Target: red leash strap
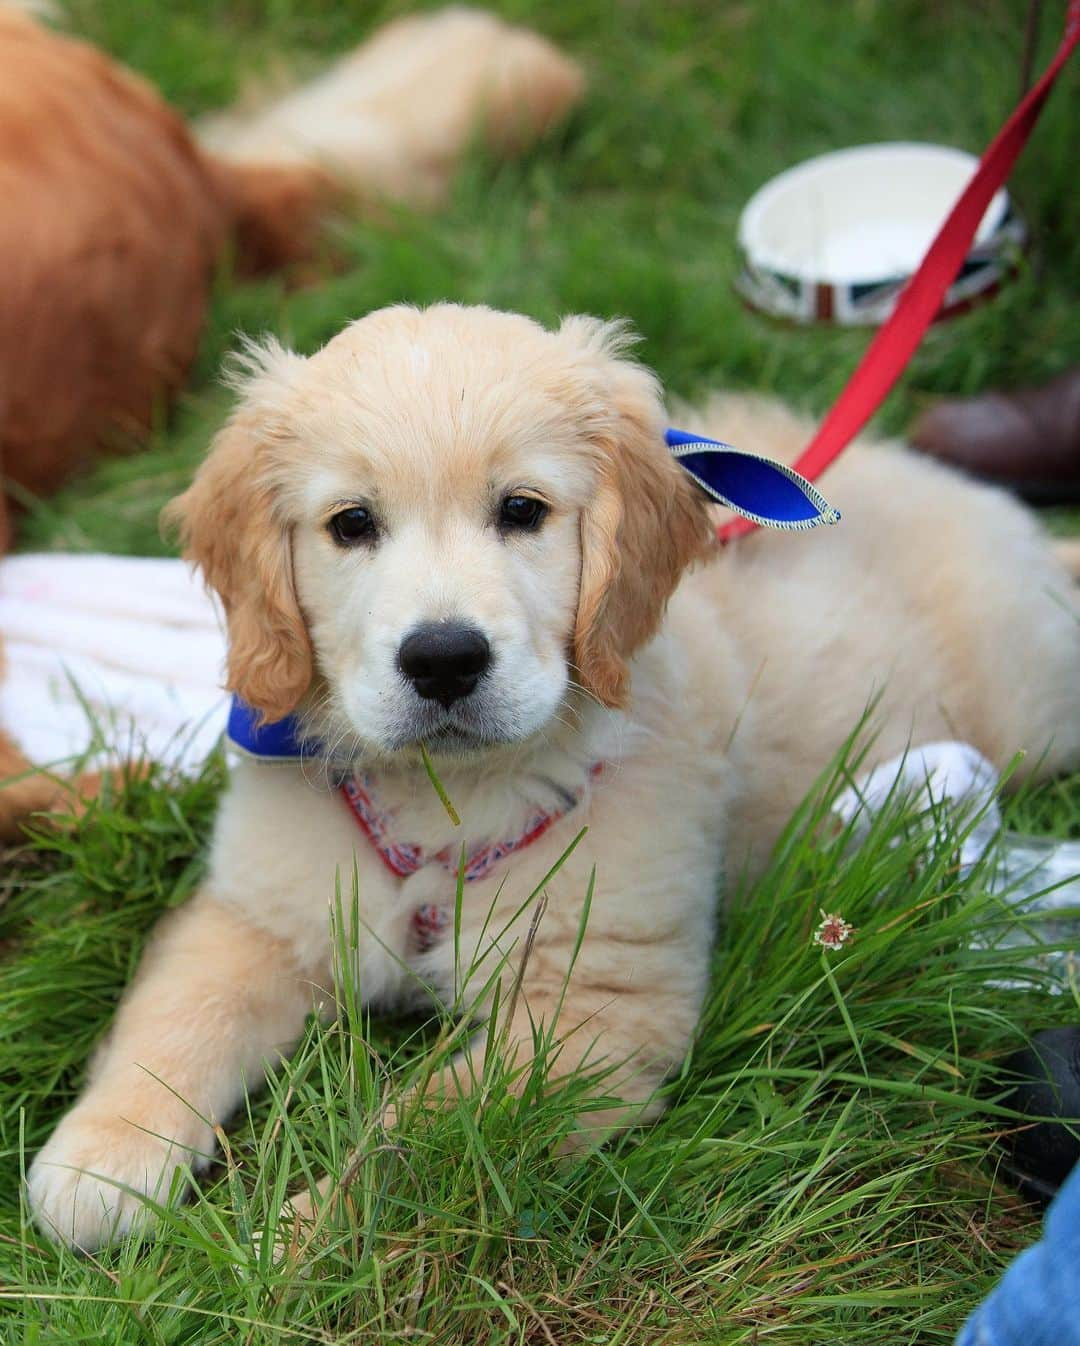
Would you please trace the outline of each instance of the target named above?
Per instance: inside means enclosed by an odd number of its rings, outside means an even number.
[[[903,291],[893,313],[876,334],[852,376],[806,450],[792,466],[813,482],[852,440],[884,400],[909,361],[939,309],[946,292],[963,263],[986,208],[996,191],[1003,185],[1037,121],[1054,82],[1080,40],[1080,0],[1069,0],[1063,40],[1045,73],[1016,108],[981,159],[978,168],[951,211],[918,268]],[[716,530],[722,542],[752,531],[758,525],[738,517]]]

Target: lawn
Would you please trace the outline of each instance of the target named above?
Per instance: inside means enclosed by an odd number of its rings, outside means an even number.
[[[0,906],[0,1343],[228,1343],[400,1342],[784,1345],[947,1343],[1014,1251],[1035,1237],[1038,1217],[996,1172],[994,1138],[1010,1121],[995,1102],[994,1062],[1028,1030],[1080,1018],[1076,988],[1055,996],[1038,973],[1027,990],[1005,989],[1019,955],[970,947],[998,910],[978,874],[958,880],[949,844],[927,852],[928,821],[894,807],[855,852],[813,826],[841,770],[794,824],[765,879],[733,903],[718,936],[714,992],[662,1122],[571,1163],[551,1152],[575,1108],[603,1093],[602,1078],[546,1088],[542,1067],[516,1099],[495,1062],[482,1107],[408,1118],[391,1141],[374,1130],[375,1103],[420,1061],[444,1050],[450,1023],[371,1024],[351,995],[336,1027],[314,1028],[267,1093],[228,1129],[228,1150],[191,1205],[164,1217],[160,1238],[84,1260],[55,1250],[24,1222],[19,1175],[70,1100],[156,915],[192,893],[224,769],[214,758],[196,781],[157,773],[104,800],[64,838],[40,837],[4,857]],[[187,481],[229,403],[214,374],[238,332],[272,331],[307,352],[363,311],[397,300],[459,299],[521,310],[546,320],[577,310],[629,316],[644,336],[641,353],[679,397],[720,385],[768,390],[822,413],[839,390],[867,339],[863,333],[782,329],[746,312],[733,294],[735,220],[746,197],[770,174],[816,151],[875,139],[926,139],[981,150],[1013,103],[1018,83],[1024,7],[1006,0],[846,0],[831,4],[681,0],[660,4],[551,0],[545,7],[505,2],[500,11],[543,28],[587,64],[592,89],[566,132],[510,168],[471,158],[442,214],[343,230],[334,242],[340,265],[304,288],[221,281],[189,393],[140,454],[114,458],[30,514],[24,547],[163,554],[157,511]],[[1034,238],[1022,275],[993,304],[932,331],[878,421],[896,433],[933,397],[1043,379],[1080,359],[1080,231],[1076,227],[1076,63],[1048,109],[1012,183]],[[318,1],[68,0],[69,24],[154,80],[177,106],[197,114],[285,64],[303,73],[406,6]],[[347,1215],[279,1265],[257,1237],[291,1189],[360,1145],[362,1155]],[[1050,785],[1011,806],[1017,826],[1080,835],[1080,778]],[[856,924],[851,944],[827,955],[810,938],[822,907]],[[1058,4],[1045,6],[1043,56],[1057,40]]]

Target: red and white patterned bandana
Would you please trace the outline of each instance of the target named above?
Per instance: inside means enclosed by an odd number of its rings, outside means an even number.
[[[587,787],[567,792],[566,806],[549,810],[538,807],[531,812],[521,832],[513,837],[483,844],[465,855],[462,866],[460,851],[449,845],[430,855],[418,845],[393,839],[390,817],[374,801],[371,776],[365,773],[348,779],[341,785],[341,794],[359,827],[387,869],[397,878],[405,879],[431,863],[441,866],[456,880],[459,869],[466,883],[486,878],[501,861],[533,844],[580,803]],[[449,926],[449,908],[426,902],[414,912],[412,920],[414,939],[421,952],[433,947]],[[598,762],[588,772],[590,782],[598,778],[604,767]]]

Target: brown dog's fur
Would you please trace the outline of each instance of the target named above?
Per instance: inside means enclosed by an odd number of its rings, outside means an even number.
[[[0,732],[0,829],[0,841],[14,840],[19,836],[22,823],[29,814],[62,808],[64,792],[54,777],[35,769],[25,756],[6,734]]]
[[[181,385],[196,350],[213,273],[229,237],[236,237],[240,265],[257,270],[292,260],[309,248],[317,210],[327,191],[326,177],[307,166],[234,170],[201,151],[183,121],[149,85],[89,45],[57,34],[9,11],[0,9],[0,200],[0,256],[5,292],[0,311],[0,453],[6,478],[34,494],[50,492],[63,481],[104,437],[146,429],[156,409]]]

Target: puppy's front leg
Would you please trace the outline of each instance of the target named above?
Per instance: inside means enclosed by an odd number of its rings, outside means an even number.
[[[563,1143],[564,1152],[601,1142],[615,1130],[656,1118],[665,1105],[656,1090],[680,1065],[693,1037],[707,981],[710,923],[705,917],[688,930],[663,930],[590,928],[568,981],[567,976],[576,940],[565,910],[552,919],[559,927],[553,937],[544,938],[542,920],[531,944],[522,927],[517,945],[508,958],[498,1045],[513,1073],[512,1088],[522,1088],[535,1053],[537,1027],[551,1028],[547,1078],[555,1084],[582,1069],[600,1073],[597,1093],[612,1100],[608,1106],[592,1108],[577,1118],[577,1127]],[[476,1034],[472,1056],[467,1050],[431,1077],[422,1091],[424,1102],[443,1105],[476,1091],[485,1066],[478,1053],[487,1033]],[[358,1156],[351,1157],[341,1174],[323,1178],[314,1194],[301,1193],[291,1198],[287,1211],[292,1218],[316,1228],[346,1194]],[[392,1134],[398,1123],[398,1109],[390,1107],[381,1120]],[[407,1113],[418,1100],[415,1095],[402,1106]]]
[[[535,1053],[535,1027],[551,1028],[547,1068],[552,1084],[582,1069],[602,1073],[597,1089],[611,1104],[583,1113],[565,1148],[601,1141],[614,1130],[656,1117],[664,1106],[656,1090],[680,1065],[692,1039],[708,983],[719,854],[718,828],[709,825],[714,800],[703,790],[682,813],[667,828],[669,848],[653,845],[639,818],[660,816],[660,799],[642,788],[639,808],[625,806],[633,786],[624,777],[622,796],[600,800],[588,820],[595,847],[580,846],[544,890],[545,906],[534,930],[530,929],[533,910],[521,910],[522,895],[537,890],[572,839],[576,816],[531,849],[504,888],[500,873],[490,887],[468,892],[461,919],[459,979],[472,962],[482,983],[500,960],[504,964],[498,1042],[505,1060],[513,1064],[515,1087],[522,1087]],[[434,1074],[423,1089],[424,1101],[441,1104],[471,1092],[483,1076],[482,1031],[474,1036],[471,1049]],[[315,1194],[301,1193],[290,1201],[290,1214],[311,1225],[333,1214],[331,1208],[347,1191],[353,1161],[341,1173],[322,1180]],[[596,884],[584,938],[578,946],[594,860],[598,855]],[[381,1119],[392,1134],[399,1116],[419,1100],[413,1097]],[[454,985],[453,947],[447,944],[444,984]]]
[[[666,778],[662,763],[653,760],[621,766],[612,785],[599,788],[586,818],[572,817],[517,860],[489,915],[480,892],[463,912],[460,946],[463,961],[480,959],[481,977],[492,964],[487,948],[493,931],[504,960],[501,1034],[502,1051],[523,1078],[534,1055],[536,1026],[542,1024],[552,1047],[545,1051],[547,1077],[554,1083],[583,1069],[603,1073],[596,1090],[613,1102],[582,1114],[577,1138],[600,1140],[614,1129],[653,1118],[663,1109],[656,1090],[680,1065],[691,1042],[708,984],[721,839],[715,820],[722,784],[707,780],[675,815],[667,802],[678,793],[679,762]],[[480,1076],[481,1062],[461,1058],[426,1088],[427,1094],[454,1094]],[[559,867],[560,855],[580,823],[588,823],[588,836]],[[522,896],[542,889],[544,906],[533,924],[533,911],[519,909]],[[662,838],[641,820],[666,818]],[[592,898],[585,921],[585,897],[592,886]]]
[[[602,1140],[616,1129],[654,1119],[665,1106],[657,1096],[658,1087],[678,1068],[691,1042],[704,994],[703,948],[709,947],[705,930],[698,948],[646,943],[591,931],[568,977],[573,946],[557,938],[546,942],[538,931],[533,947],[523,946],[518,974],[503,980],[508,1002],[498,1033],[499,1049],[513,1073],[513,1088],[523,1087],[535,1054],[538,1028],[544,1029],[547,1079],[555,1085],[583,1070],[599,1074],[595,1093],[611,1100],[609,1105],[585,1111],[567,1143],[568,1148]],[[423,1093],[434,1100],[448,1100],[475,1088],[484,1066],[475,1053],[463,1053],[430,1080]],[[477,1045],[488,1035],[479,1033],[473,1043]]]
[[[138,976],[122,1002],[113,1029],[95,1057],[86,1091],[35,1160],[28,1178],[29,1202],[36,1220],[49,1235],[85,1250],[149,1221],[151,1213],[141,1197],[165,1202],[178,1165],[204,1165],[214,1150],[214,1129],[239,1103],[245,1087],[261,1081],[267,1061],[293,1044],[312,1005],[312,987],[282,941],[265,933],[205,891],[161,924],[145,955]]]
[[[688,1048],[697,1021],[701,996],[683,991],[667,995],[640,995],[630,987],[587,978],[572,980],[564,997],[559,979],[526,971],[517,993],[517,1007],[503,1021],[499,1045],[513,1073],[511,1088],[520,1089],[526,1081],[535,1048],[534,1027],[554,1024],[548,1079],[555,1085],[580,1069],[601,1072],[597,1093],[612,1100],[609,1106],[593,1108],[578,1116],[576,1128],[563,1140],[562,1151],[569,1153],[604,1140],[618,1129],[654,1119],[665,1107],[656,1090],[680,1064]],[[348,1158],[342,1172],[322,1178],[314,1192],[300,1192],[291,1197],[285,1209],[286,1228],[295,1220],[308,1227],[308,1236],[333,1214],[347,1193],[361,1154]],[[423,1091],[423,1102],[441,1107],[478,1090],[485,1063],[476,1055],[461,1054],[431,1077]],[[392,1105],[380,1119],[392,1136],[398,1124],[398,1110]],[[290,1235],[283,1233],[276,1244],[280,1254],[288,1247]],[[418,1099],[413,1095],[402,1107],[406,1113]]]

